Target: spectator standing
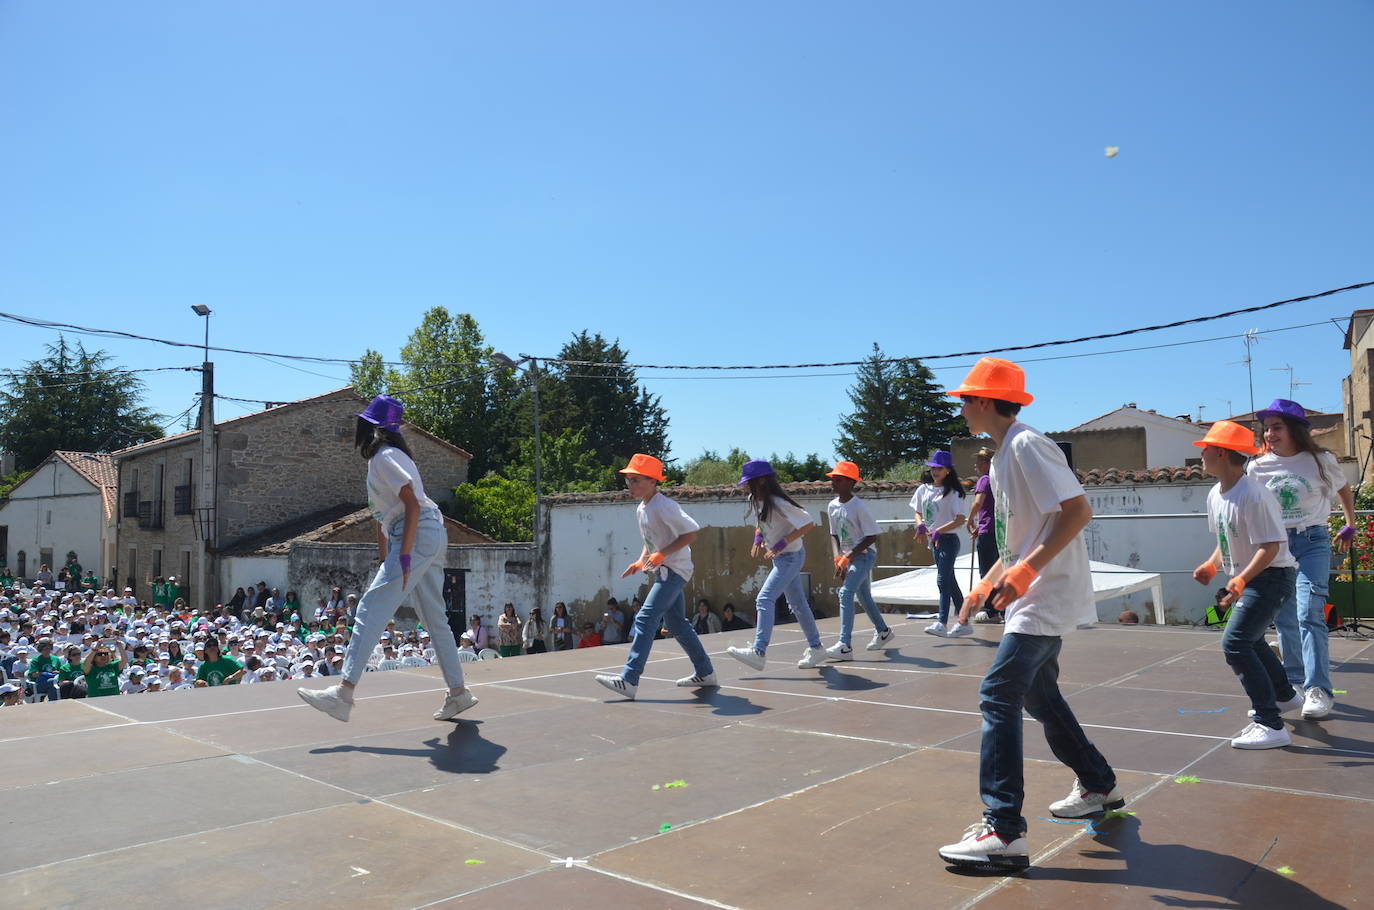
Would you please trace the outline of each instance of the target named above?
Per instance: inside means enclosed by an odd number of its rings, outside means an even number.
[[[545,653],[547,649],[546,637],[547,633],[547,625],[543,617],[541,608],[536,607],[531,609],[530,614],[524,624],[522,636],[527,654],[534,654]]]
[[[555,603],[553,615],[549,623],[553,638],[553,650],[558,651],[572,649],[574,645],[574,627],[564,602],[560,601]]]
[[[498,651],[501,657],[509,657],[518,656],[521,652],[521,643],[522,625],[516,613],[513,603],[504,604],[502,614],[498,620]]]
[[[620,607],[616,598],[612,597],[608,599],[606,607],[600,625],[600,630],[603,643],[608,645],[621,643],[626,640],[625,632],[626,628],[625,614]]]

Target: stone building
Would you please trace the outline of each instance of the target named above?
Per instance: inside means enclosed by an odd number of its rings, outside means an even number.
[[[118,474],[119,506],[115,546],[118,578],[142,599],[150,597],[153,578],[174,575],[193,606],[206,607],[222,600],[229,580],[219,572],[217,554],[246,540],[327,510],[348,506],[348,513],[365,506],[366,465],[352,445],[357,415],[366,402],[348,387],[215,424],[212,503],[196,502],[201,466],[200,430],[193,430],[134,446],[113,454]],[[424,473],[427,494],[440,503],[451,497],[451,488],[466,481],[471,454],[407,423],[403,430]]]
[[[0,558],[20,580],[32,580],[43,563],[51,566],[54,572],[74,559],[84,568],[93,570],[105,582],[113,556],[112,535],[115,510],[115,467],[110,455],[70,451],[55,451],[32,471],[0,505]]]

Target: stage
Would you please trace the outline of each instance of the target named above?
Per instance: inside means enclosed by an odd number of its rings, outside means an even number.
[[[976,638],[945,640],[921,634],[926,621],[899,621],[894,651],[863,652],[871,631],[861,616],[855,636],[857,660],[816,671],[795,667],[803,647],[797,625],[779,626],[765,671],[754,672],[723,654],[748,633],[706,636],[722,686],[701,694],[672,685],[691,668],[672,640],[657,642],[636,703],[613,698],[591,675],[619,670],[626,648],[621,645],[464,665],[480,704],[453,723],[429,719],[443,698],[437,667],[367,674],[347,725],[302,705],[293,681],[0,709],[0,892],[6,907],[386,908],[459,907],[619,908],[1079,907],[1334,908],[1374,904],[1368,837],[1374,823],[1374,643],[1332,637],[1337,709],[1325,721],[1291,723],[1292,747],[1251,753],[1228,747],[1249,708],[1221,655],[1218,631],[1104,626],[1067,636],[1061,663],[1062,688],[1128,793],[1127,815],[1091,824],[1052,822],[1046,805],[1068,793],[1073,774],[1052,760],[1036,723],[1026,722],[1030,871],[1020,875],[953,873],[935,854],[979,817],[977,684],[995,649],[1001,626],[976,626]],[[827,643],[833,642],[838,620],[820,622]]]

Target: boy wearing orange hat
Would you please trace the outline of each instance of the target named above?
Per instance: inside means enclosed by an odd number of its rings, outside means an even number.
[[[693,571],[690,548],[700,525],[683,511],[680,505],[660,492],[657,485],[665,479],[661,460],[646,454],[634,454],[627,467],[617,472],[625,476],[628,490],[638,501],[637,518],[644,544],[640,557],[622,572],[621,579],[643,571],[655,579],[652,588],[633,620],[633,636],[626,664],[620,675],[596,675],[596,681],[632,701],[661,621],[680,644],[693,664],[694,674],[677,681],[677,686],[697,688],[717,686],[711,661],[686,615],[686,605],[683,590]]]
[[[841,460],[828,474],[836,497],[827,504],[827,511],[835,569],[835,580],[843,582],[839,594],[841,621],[839,641],[824,652],[829,661],[847,661],[853,659],[852,636],[854,617],[854,602],[856,595],[874,627],[874,635],[867,647],[870,652],[890,648],[895,635],[884,621],[871,592],[871,574],[876,558],[875,546],[880,529],[868,506],[853,492],[857,483],[861,482],[859,469],[855,463]]]
[[[1085,734],[1058,688],[1058,658],[1064,633],[1097,619],[1088,556],[1081,533],[1093,516],[1081,486],[1055,442],[1016,419],[1021,407],[1031,402],[1019,365],[987,356],[976,363],[961,385],[948,394],[962,398],[962,413],[972,433],[990,435],[998,445],[990,470],[995,512],[994,526],[1000,557],[965,600],[958,619],[961,624],[984,602],[1005,612],[1005,629],[996,655],[979,689],[983,722],[980,768],[980,794],[985,806],[983,817],[966,831],[962,841],[939,848],[941,858],[956,866],[1023,868],[1029,863],[1025,834],[1022,709],[1040,722],[1054,755],[1078,775],[1068,796],[1050,805],[1052,815],[1062,818],[1082,818],[1125,805],[1112,768]]]
[[[1297,563],[1287,547],[1287,535],[1277,498],[1265,487],[1246,474],[1246,460],[1260,451],[1249,428],[1223,419],[1214,423],[1202,440],[1193,443],[1202,449],[1203,469],[1219,481],[1208,494],[1208,521],[1219,543],[1207,560],[1192,572],[1195,580],[1204,585],[1210,584],[1220,568],[1230,576],[1221,605],[1233,607],[1223,634],[1222,651],[1251,701],[1253,722],[1230,742],[1237,749],[1271,749],[1292,743],[1280,713],[1302,707],[1304,699],[1288,680],[1281,662],[1265,642],[1265,633],[1296,583]]]

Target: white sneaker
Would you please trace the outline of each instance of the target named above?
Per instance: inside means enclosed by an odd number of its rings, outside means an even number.
[[[714,687],[718,685],[716,676],[713,672],[703,676],[694,675],[677,680],[677,687],[694,688]]]
[[[873,651],[884,650],[892,646],[892,643],[895,638],[895,632],[890,628],[885,631],[880,633],[875,630],[873,637],[867,646],[865,650]]]
[[[1334,706],[1333,696],[1327,693],[1324,689],[1315,686],[1308,689],[1306,695],[1301,714],[1304,719],[1321,719],[1329,715]]]
[[[946,624],[937,620],[937,621],[928,626],[924,631],[925,633],[943,637],[946,632]]]
[[[834,645],[825,649],[825,655],[828,660],[836,662],[847,661],[853,660],[853,650],[851,646],[847,646],[841,643],[837,643]]]
[[[1069,794],[1065,799],[1050,804],[1049,809],[1056,818],[1083,818],[1109,810],[1119,809],[1126,803],[1118,785],[1114,786],[1109,793],[1088,792],[1076,777]]]
[[[757,652],[751,647],[743,648],[731,646],[727,648],[727,654],[755,670],[762,671],[766,664],[765,656]]]
[[[950,638],[955,638],[972,636],[974,632],[969,624],[963,624],[955,622],[949,629],[946,636]]]
[[[336,685],[321,689],[298,689],[298,694],[305,703],[317,709],[342,722],[348,721],[353,704],[342,699],[340,693],[341,686]]]
[[[478,703],[478,699],[466,688],[463,693],[456,695],[448,694],[442,706],[433,716],[435,720],[449,720]]]
[[[631,685],[618,675],[597,675],[595,678],[598,683],[630,700],[634,700],[637,692],[637,685]]]
[[[973,618],[974,623],[989,623],[993,621],[986,610],[977,612]]]
[[[1021,869],[1029,867],[1028,845],[1024,836],[1007,841],[1000,837],[985,819],[969,826],[960,842],[939,848],[939,856],[948,863],[958,866],[982,866]]]
[[[803,656],[797,665],[799,669],[808,669],[820,667],[826,663],[827,657],[826,651],[818,647],[808,647]]]
[[[1258,723],[1252,723],[1237,736],[1231,740],[1231,746],[1238,749],[1259,750],[1283,747],[1291,744],[1291,737],[1286,729],[1273,729]]]

